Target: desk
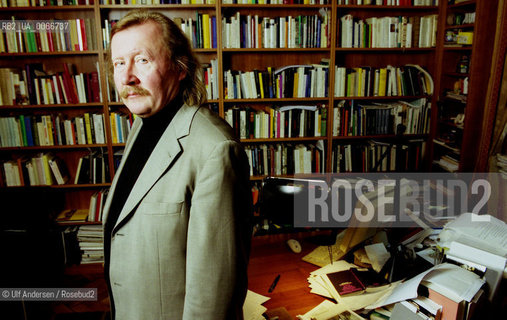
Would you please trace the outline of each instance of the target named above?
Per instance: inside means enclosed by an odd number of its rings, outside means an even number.
[[[307,280],[311,271],[319,269],[319,267],[301,260],[301,258],[318,246],[311,243],[307,238],[317,234],[314,232],[302,232],[293,234],[282,234],[258,236],[253,236],[249,268],[248,267],[249,285],[249,289],[257,293],[272,298],[262,305],[270,310],[281,307],[285,307],[294,320],[296,315],[303,314],[312,309],[326,299],[310,292],[309,284]],[[298,254],[292,252],[286,244],[286,240],[291,238],[297,239],[302,244],[302,252]],[[278,274],[281,275],[277,285],[273,292],[268,293],[268,290],[273,281]]]

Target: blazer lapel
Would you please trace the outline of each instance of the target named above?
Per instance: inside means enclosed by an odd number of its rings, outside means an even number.
[[[126,219],[135,211],[134,209],[140,202],[155,183],[171,165],[177,158],[180,153],[183,152],[179,139],[188,135],[190,129],[190,125],[193,117],[198,108],[183,105],[177,113],[165,131],[149,157],[127,199],[114,228],[113,233],[127,221]]]

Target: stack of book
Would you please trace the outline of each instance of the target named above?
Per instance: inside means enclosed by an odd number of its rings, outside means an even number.
[[[98,263],[104,263],[103,233],[102,225],[83,225],[79,227],[77,236],[81,253],[81,264]]]
[[[12,160],[3,162],[2,167],[3,180],[6,186],[27,186],[50,185],[58,184],[61,185],[65,184],[69,179],[69,174],[65,164],[62,160],[51,153],[42,153],[30,158],[25,156]]]

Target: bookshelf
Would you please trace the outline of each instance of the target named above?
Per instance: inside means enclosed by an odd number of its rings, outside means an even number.
[[[0,146],[0,161],[19,164],[18,159],[30,159],[41,153],[51,153],[62,160],[69,173],[69,181],[62,185],[30,186],[30,178],[25,176],[24,186],[7,186],[5,172],[0,180],[1,191],[31,192],[46,190],[59,195],[59,201],[51,205],[57,213],[64,209],[87,209],[90,205],[90,197],[108,187],[120,157],[132,118],[107,83],[107,64],[105,35],[111,22],[122,17],[129,9],[141,7],[164,12],[188,30],[202,26],[202,30],[216,30],[207,42],[196,36],[193,41],[196,52],[207,73],[209,84],[208,106],[231,123],[237,130],[255,167],[252,171],[252,181],[259,181],[268,175],[286,176],[297,173],[360,171],[389,171],[440,170],[434,165],[423,166],[425,159],[438,159],[444,152],[460,153],[460,170],[470,170],[480,125],[472,120],[481,118],[480,104],[488,77],[480,70],[486,70],[491,51],[486,34],[494,32],[493,1],[472,1],[451,5],[444,0],[416,7],[402,0],[402,5],[365,5],[366,1],[328,0],[318,4],[236,4],[218,0],[200,4],[119,5],[95,0],[93,4],[7,7],[0,8],[0,20],[35,20],[63,19],[72,22],[84,18],[84,34],[89,43],[86,49],[79,45],[60,51],[29,50],[0,53],[0,69],[18,68],[20,79],[33,68],[58,77],[48,79],[63,85],[65,66],[71,75],[83,73],[84,83],[98,85],[99,91],[84,92],[92,95],[83,100],[65,99],[63,86],[59,104],[55,96],[35,104],[33,93],[27,104],[23,104],[21,90],[16,104],[4,103],[0,108],[0,118],[12,118],[2,126],[5,132],[23,116],[37,121],[45,116],[47,122],[70,120],[83,117],[86,140],[72,144],[53,142],[29,145],[20,138],[18,144]],[[468,75],[470,81],[466,105],[463,130],[439,110],[446,99],[444,93],[451,83]],[[81,158],[92,154],[92,163],[100,162],[100,179],[76,183],[76,172]],[[475,38],[471,46],[449,47],[444,44],[445,33],[458,29],[474,30]],[[436,142],[447,127],[462,131],[462,145],[443,147]],[[475,22],[457,26],[446,26],[448,12],[463,13],[476,10]],[[103,141],[92,135],[92,140],[87,139],[85,114],[102,120]],[[456,72],[455,65],[463,54],[471,56],[468,74]],[[389,149],[397,143],[410,167],[396,165],[396,152]],[[378,92],[376,73],[395,79]],[[358,25],[364,33],[360,34],[347,29],[350,23]],[[380,31],[371,38],[362,36],[371,28]],[[404,123],[407,128],[401,135],[397,134],[397,123]],[[382,153],[389,154],[377,169],[375,165]],[[280,83],[289,84],[293,85],[280,90]],[[289,133],[288,119],[294,125]],[[401,36],[396,41],[396,26]],[[400,82],[412,76],[412,82]],[[299,90],[293,89],[296,78]],[[398,17],[392,21],[385,17]],[[427,75],[433,79],[432,87]],[[406,29],[409,23],[412,31]]]
[[[481,142],[482,126],[487,88],[490,74],[491,59],[484,57],[491,57],[493,49],[496,24],[496,11],[498,3],[494,1],[472,1],[450,2],[444,1],[441,7],[441,15],[446,18],[440,19],[439,27],[444,31],[440,33],[438,46],[437,73],[438,79],[436,89],[437,107],[433,116],[433,132],[430,140],[432,155],[432,170],[453,172],[458,171],[484,171],[485,167],[477,167],[478,153]],[[460,39],[461,34],[468,35],[473,33],[473,40],[469,41],[464,37]]]

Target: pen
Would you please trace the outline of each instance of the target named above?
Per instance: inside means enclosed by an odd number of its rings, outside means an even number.
[[[268,291],[270,293],[274,290],[280,278],[280,273],[279,276],[278,274],[272,283]]]

